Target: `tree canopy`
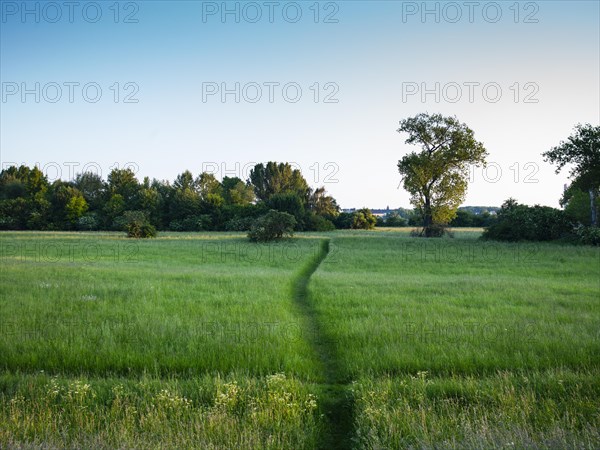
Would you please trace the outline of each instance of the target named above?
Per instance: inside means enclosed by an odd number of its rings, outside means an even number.
[[[236,231],[248,231],[255,220],[272,209],[293,215],[296,230],[325,230],[333,227],[331,220],[340,212],[336,202],[322,187],[312,190],[300,172],[287,163],[268,162],[267,164],[257,164],[248,180],[244,181],[236,177],[225,177],[220,181],[211,173],[201,173],[196,176],[188,170],[181,173],[171,182],[145,178],[141,183],[131,169],[113,169],[105,180],[93,172],[77,174],[72,181],[57,180],[51,183],[39,169],[25,166],[10,167],[0,172],[0,229],[33,230],[126,230],[131,235],[150,234],[151,229],[179,231],[223,230]]]

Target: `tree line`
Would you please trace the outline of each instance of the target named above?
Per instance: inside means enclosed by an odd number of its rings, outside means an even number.
[[[129,222],[142,218],[158,230],[185,231],[247,231],[255,219],[273,209],[290,214],[295,218],[295,231],[322,230],[335,229],[334,222],[339,215],[340,209],[335,199],[328,195],[324,187],[312,189],[299,171],[287,163],[270,162],[258,164],[252,169],[248,180],[226,176],[220,181],[211,173],[202,173],[195,177],[188,169],[178,175],[172,183],[146,177],[140,183],[131,169],[113,169],[105,180],[94,172],[79,173],[72,181],[57,180],[51,183],[38,167],[12,166],[0,172],[0,229],[25,230],[124,230]]]
[[[29,230],[125,230],[133,237],[153,236],[156,230],[185,231],[250,231],[249,238],[257,240],[288,235],[294,231],[328,231],[338,228],[372,229],[376,226],[420,226],[419,236],[442,237],[447,226],[486,227],[485,238],[506,240],[550,240],[574,237],[584,243],[600,243],[597,212],[600,183],[600,126],[577,125],[569,138],[543,154],[546,161],[557,165],[557,173],[569,164],[572,182],[560,201],[563,210],[548,207],[520,205],[510,198],[493,214],[483,208],[458,208],[466,196],[469,166],[485,165],[488,153],[483,144],[475,139],[473,131],[455,117],[445,117],[439,114],[419,114],[401,121],[397,131],[408,135],[405,143],[420,145],[421,151],[407,153],[397,165],[414,210],[393,210],[384,218],[376,218],[367,207],[345,214],[323,187],[312,189],[299,171],[287,163],[272,162],[256,164],[245,181],[237,177],[225,177],[220,181],[211,173],[201,173],[195,177],[189,170],[179,174],[172,183],[146,177],[140,183],[131,169],[113,169],[105,181],[93,172],[80,173],[71,181],[57,180],[51,183],[38,167],[12,166],[0,172],[0,229]]]

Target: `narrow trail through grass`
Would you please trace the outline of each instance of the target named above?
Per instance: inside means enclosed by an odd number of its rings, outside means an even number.
[[[327,418],[328,428],[321,442],[321,449],[350,449],[353,424],[353,402],[349,390],[348,380],[343,379],[340,368],[340,362],[335,350],[334,343],[328,336],[314,309],[309,300],[308,289],[309,279],[329,253],[329,239],[322,239],[318,253],[311,258],[299,272],[293,280],[293,298],[304,321],[304,327],[308,339],[319,359],[323,376],[322,390],[320,397],[323,410]]]

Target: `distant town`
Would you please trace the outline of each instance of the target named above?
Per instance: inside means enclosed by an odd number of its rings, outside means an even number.
[[[413,214],[413,210],[409,208],[397,207],[399,208],[391,208],[388,206],[384,209],[373,209],[369,208],[373,215],[377,217],[385,217],[394,213],[404,218],[408,219]],[[469,212],[476,215],[487,213],[491,215],[495,215],[499,207],[483,206],[467,206],[458,208],[458,211],[462,211]],[[358,208],[349,208],[345,209],[340,210],[345,213],[354,213]]]

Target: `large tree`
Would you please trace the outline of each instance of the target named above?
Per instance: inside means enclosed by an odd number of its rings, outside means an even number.
[[[590,200],[591,222],[593,226],[598,226],[598,222],[596,200],[600,186],[600,126],[593,126],[590,124],[583,125],[579,124],[574,127],[574,133],[557,146],[542,154],[545,158],[545,160],[557,165],[556,173],[558,173],[568,164],[572,165],[570,172],[570,176],[572,180],[572,186],[588,192]]]
[[[470,165],[484,165],[487,152],[482,143],[474,139],[474,132],[455,117],[445,117],[440,114],[422,114],[402,120],[398,132],[409,134],[406,143],[420,146],[422,151],[408,153],[398,163],[398,168],[403,180],[403,186],[411,195],[411,202],[423,217],[423,234],[428,237],[436,235],[438,230],[453,219],[459,206],[465,199]]]

